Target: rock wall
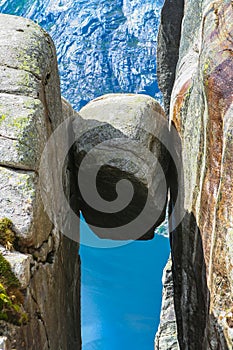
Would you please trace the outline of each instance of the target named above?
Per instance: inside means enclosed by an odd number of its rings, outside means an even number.
[[[10,263],[21,284],[21,290],[24,297],[23,304],[27,317],[27,321],[19,327],[4,321],[0,322],[1,348],[32,349],[80,349],[80,264],[77,244],[62,235],[50,221],[45,211],[40,194],[41,189],[39,185],[39,164],[41,155],[47,140],[55,128],[72,113],[65,102],[62,113],[62,106],[55,48],[48,34],[32,22],[22,18],[0,14],[0,190],[0,218],[6,217],[12,221],[17,243],[12,252],[1,246],[1,253]],[[59,145],[55,145],[52,164],[47,164],[47,179],[48,183],[53,181],[57,167],[62,166],[59,162]],[[65,191],[68,198],[72,198],[76,190],[75,183],[72,178],[68,159],[65,167],[66,179]],[[77,204],[73,200],[72,206],[77,211]],[[50,193],[50,197],[56,198],[54,193]],[[62,217],[66,214],[60,213]]]
[[[170,257],[164,269],[162,280],[163,286],[162,305],[161,310],[160,323],[155,339],[155,350],[179,350],[179,347],[177,335],[177,326],[174,305],[174,291],[173,287],[172,266],[172,262]]]
[[[182,148],[181,156],[183,165],[184,191],[179,209],[185,211],[184,220],[176,227],[171,224],[171,241],[173,268],[174,296],[180,349],[232,349],[233,343],[232,313],[233,287],[233,246],[232,242],[233,222],[232,156],[233,150],[232,88],[233,84],[232,54],[233,14],[232,1],[201,1],[185,0],[184,5],[184,16],[182,24],[181,39],[174,33],[174,39],[179,46],[179,56],[171,98],[169,119],[175,126],[180,136]],[[166,58],[170,51],[169,40],[163,45],[170,33],[166,27],[162,26],[159,39],[163,53],[159,58],[161,67],[165,64],[169,71],[168,77],[160,74],[160,86],[169,105],[169,76],[174,75],[174,64],[168,65]],[[177,189],[173,179],[172,185],[173,189],[170,207],[170,212],[176,200],[175,195]],[[170,21],[169,12],[163,22]],[[178,14],[183,10],[179,7]],[[171,2],[167,1],[164,6]]]
[[[159,45],[157,51],[157,75],[158,81],[160,88],[163,93],[165,110],[168,115],[169,113],[170,100],[173,84],[174,84],[175,76],[176,65],[179,57],[179,49],[181,29],[181,24],[183,16],[184,10],[184,0],[165,0],[161,13],[160,25],[158,35],[158,43]]]

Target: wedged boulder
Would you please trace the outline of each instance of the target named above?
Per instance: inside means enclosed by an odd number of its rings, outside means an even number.
[[[75,148],[75,158],[81,202],[81,209],[87,222],[99,237],[113,239],[151,239],[154,235],[154,229],[163,222],[165,215],[165,209],[167,198],[167,188],[166,177],[169,161],[169,157],[165,146],[169,139],[167,123],[164,113],[160,105],[152,98],[146,95],[126,94],[108,94],[92,101],[80,110],[79,114],[73,123],[76,141]]]

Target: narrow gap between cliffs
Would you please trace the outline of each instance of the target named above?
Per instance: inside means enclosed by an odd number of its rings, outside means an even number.
[[[82,350],[99,349],[109,349],[113,350],[126,349],[152,349],[159,321],[161,307],[162,289],[162,273],[169,256],[170,250],[169,240],[162,233],[166,232],[166,227],[161,225],[156,231],[154,239],[147,241],[113,241],[99,238],[90,230],[81,213],[80,241],[81,271],[81,318]]]

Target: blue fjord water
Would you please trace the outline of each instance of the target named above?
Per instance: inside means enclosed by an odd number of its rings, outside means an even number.
[[[114,248],[95,248],[81,245],[82,271],[82,323],[83,345],[83,350],[153,350],[154,337],[159,321],[159,317],[161,302],[161,285],[162,271],[168,257],[169,249],[169,240],[162,235],[157,234],[153,240],[149,242],[136,241]],[[88,240],[91,240],[93,245],[98,246],[98,242],[103,247],[103,242],[94,236],[85,222],[81,222],[81,236],[89,235]],[[105,242],[107,247],[111,242]]]
[[[0,12],[19,15],[33,19],[50,33],[56,45],[61,81],[62,94],[70,101],[74,108],[78,110],[90,100],[103,94],[113,92],[144,93],[161,100],[161,95],[158,88],[156,76],[156,39],[158,28],[160,11],[164,0],[22,0],[0,0]],[[156,235],[152,241],[144,242],[136,241],[116,248],[97,248],[81,245],[80,251],[82,262],[82,328],[83,350],[152,350],[154,335],[158,326],[162,291],[161,279],[162,271],[169,254],[169,240],[161,235]],[[81,240],[89,234],[93,240],[98,240],[83,221],[81,227]],[[162,227],[160,231],[165,231],[166,227]]]

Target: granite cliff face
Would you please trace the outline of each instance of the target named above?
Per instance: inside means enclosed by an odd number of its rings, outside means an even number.
[[[10,264],[21,285],[20,289],[23,296],[23,305],[27,320],[20,327],[1,320],[0,328],[2,348],[31,349],[39,349],[80,348],[80,331],[76,324],[80,324],[79,285],[80,279],[78,245],[62,236],[50,221],[44,210],[39,190],[39,177],[38,172],[41,153],[50,134],[69,114],[65,105],[62,113],[62,106],[55,48],[48,34],[32,22],[21,18],[12,16],[0,15],[0,190],[0,219],[6,217],[12,221],[17,244],[12,251],[1,246],[1,254]],[[61,166],[57,152],[53,154],[54,163],[48,167],[47,176],[47,182],[51,182],[57,167]],[[65,190],[68,198],[72,195],[71,187],[75,189],[67,163],[66,168],[67,181]],[[4,277],[4,270],[1,264],[1,282]]]
[[[164,6],[168,12],[160,29],[159,46],[164,52],[159,55],[159,67],[163,67],[163,63],[169,68],[169,75],[160,74],[160,87],[169,106],[169,92],[168,85],[171,81],[170,76],[175,75],[175,80],[171,96],[169,121],[175,125],[181,139],[184,186],[183,198],[178,205],[185,210],[185,217],[175,230],[172,226],[171,243],[173,267],[174,295],[180,349],[232,349],[233,343],[232,313],[233,289],[233,229],[233,190],[232,186],[233,122],[232,114],[233,60],[232,56],[233,14],[232,1],[198,1],[186,0],[184,6],[184,14],[180,39],[178,34],[179,28],[174,32],[174,39],[179,48],[179,57],[175,72],[173,62],[169,67],[166,58],[170,51],[171,34],[168,23],[171,15],[169,11],[170,1],[166,1]],[[175,195],[177,188],[173,178],[170,211],[176,200]],[[178,13],[182,13],[182,2],[174,1],[178,8]]]

